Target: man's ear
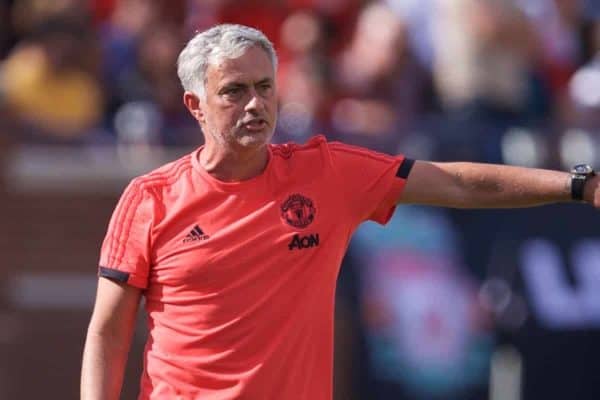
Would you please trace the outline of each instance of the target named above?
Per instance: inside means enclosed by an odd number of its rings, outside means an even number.
[[[186,107],[194,118],[199,122],[203,123],[205,122],[204,113],[202,109],[202,105],[200,100],[197,95],[189,91],[185,91],[183,95],[183,102]]]

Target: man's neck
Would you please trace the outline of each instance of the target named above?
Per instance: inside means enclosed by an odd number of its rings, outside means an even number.
[[[260,148],[255,148],[244,151],[238,151],[220,146],[211,146],[208,142],[199,154],[199,163],[201,167],[213,177],[221,181],[228,182],[241,181],[253,178],[261,174],[264,170],[268,162],[269,154],[268,149],[266,145]]]

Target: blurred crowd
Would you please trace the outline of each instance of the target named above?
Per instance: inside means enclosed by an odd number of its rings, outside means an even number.
[[[600,7],[592,0],[200,0],[1,0],[0,9],[0,130],[14,142],[83,145],[101,145],[141,143],[164,146],[191,146],[202,142],[198,128],[181,103],[181,89],[176,73],[176,59],[181,48],[194,32],[222,22],[240,23],[258,27],[272,39],[279,53],[280,118],[276,141],[302,141],[316,132],[391,153],[402,152],[417,158],[463,159],[545,166],[568,165],[574,155],[592,162],[600,157],[595,150],[600,127],[600,27],[597,21]]]

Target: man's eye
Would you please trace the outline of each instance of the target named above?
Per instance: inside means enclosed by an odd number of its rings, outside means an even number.
[[[224,93],[227,95],[235,95],[240,93],[241,91],[241,89],[236,87],[237,88],[232,88],[226,89]]]

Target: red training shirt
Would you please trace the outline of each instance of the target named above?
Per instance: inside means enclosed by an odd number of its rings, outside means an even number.
[[[405,183],[408,160],[334,142],[328,143],[324,137],[317,136],[304,145],[289,144],[269,145],[269,161],[263,173],[255,178],[238,182],[221,182],[212,177],[199,165],[198,156],[201,149],[130,182],[113,214],[101,251],[99,275],[144,289],[149,332],[139,399],[184,399],[223,400],[228,399],[331,400],[332,393],[334,295],[339,268],[352,234],[362,221],[371,220],[384,224],[389,220]]]

